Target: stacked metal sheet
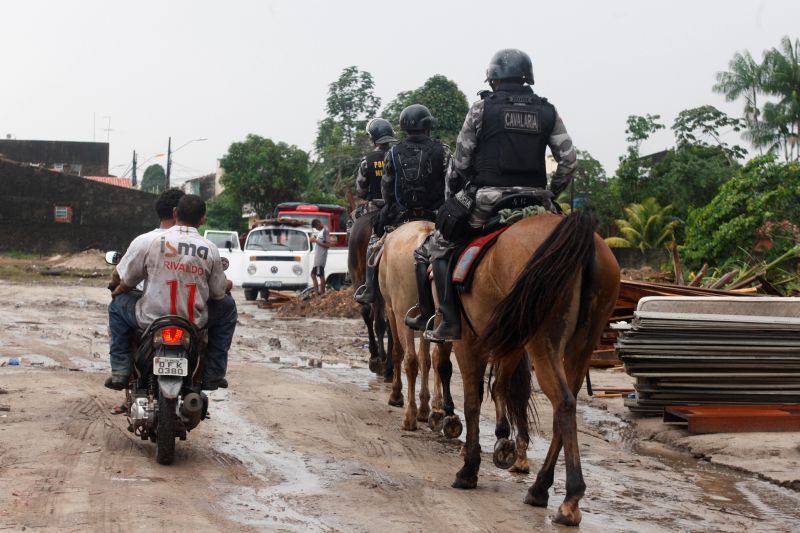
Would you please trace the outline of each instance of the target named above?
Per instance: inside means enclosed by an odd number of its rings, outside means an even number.
[[[619,358],[624,362],[627,373],[637,378],[635,398],[630,398],[625,402],[631,410],[660,415],[666,405],[739,404],[800,404],[800,298],[762,297],[683,297],[647,297],[640,300],[630,328],[619,339],[616,345]]]

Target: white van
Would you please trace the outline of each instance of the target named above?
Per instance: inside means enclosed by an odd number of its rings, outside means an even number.
[[[204,235],[218,246],[221,256],[228,258],[230,265],[226,273],[233,283],[244,288],[246,300],[255,300],[261,290],[265,296],[268,289],[289,290],[302,290],[313,286],[310,274],[313,260],[314,244],[309,241],[314,231],[309,225],[290,225],[277,223],[259,226],[251,230],[245,243],[244,250],[240,249],[237,232],[230,232],[207,230]],[[346,247],[330,247],[328,252],[325,270],[327,284],[332,288],[339,289],[344,285],[348,272]]]

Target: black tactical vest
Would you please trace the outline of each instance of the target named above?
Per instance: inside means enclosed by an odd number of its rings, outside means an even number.
[[[503,86],[484,99],[483,122],[477,145],[474,167],[476,175],[473,183],[478,186],[495,186],[499,187],[520,186],[546,188],[545,151],[556,120],[556,111],[553,105],[534,94],[530,87],[522,85]]]
[[[444,150],[441,143],[426,136],[416,135],[410,135],[407,139],[393,147],[390,151],[394,171],[395,193],[395,200],[405,209],[420,209],[433,211],[439,208],[444,201],[445,183],[445,176],[443,168],[444,160]]]
[[[368,180],[368,187],[367,200],[381,199],[382,195],[381,190],[381,182],[383,175],[384,158],[386,150],[378,149],[371,152],[365,157],[366,163],[366,176]]]

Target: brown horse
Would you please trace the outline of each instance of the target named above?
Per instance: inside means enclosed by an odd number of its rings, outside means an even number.
[[[361,315],[368,329],[370,358],[369,365],[370,370],[379,375],[383,375],[388,382],[391,378],[393,371],[390,359],[387,358],[387,352],[384,348],[384,340],[387,325],[382,298],[378,294],[378,302],[374,304],[361,305]],[[348,245],[348,268],[353,287],[359,287],[365,282],[366,254],[372,232],[374,220],[379,211],[364,214],[355,220],[350,230]],[[392,339],[390,335],[388,342],[388,351],[392,352]]]
[[[449,387],[452,366],[450,362],[451,344],[436,346],[433,351],[434,395],[431,411],[428,377],[431,366],[430,342],[420,338],[418,351],[416,347],[414,331],[407,327],[404,322],[406,311],[417,303],[418,294],[415,275],[414,250],[420,246],[433,228],[433,223],[426,221],[411,221],[403,224],[386,236],[379,272],[380,289],[386,303],[386,313],[393,338],[391,356],[393,368],[399,371],[395,372],[389,405],[403,406],[402,384],[399,369],[402,362],[406,373],[408,402],[406,406],[403,429],[417,430],[417,421],[428,422],[433,430],[438,431],[442,429],[447,437],[454,438],[461,434],[462,428],[460,420],[455,414]],[[415,397],[416,381],[421,370],[418,408]]]
[[[558,523],[577,526],[582,518],[578,503],[585,491],[580,462],[576,423],[576,396],[587,372],[590,356],[614,307],[619,287],[619,266],[604,241],[593,233],[594,219],[589,213],[577,212],[566,218],[550,214],[530,217],[515,224],[503,234],[477,267],[471,292],[462,295],[462,339],[455,343],[455,352],[464,383],[466,434],[464,466],[458,471],[453,487],[475,488],[481,459],[478,429],[485,370],[488,363],[493,363],[494,379],[492,395],[497,405],[498,416],[496,429],[495,464],[506,466],[516,456],[515,469],[527,471],[528,410],[531,399],[531,358],[541,388],[553,406],[553,434],[550,447],[533,486],[528,490],[525,503],[546,508],[557,459],[563,445],[567,472],[566,496],[554,519]],[[516,448],[508,439],[511,431],[509,419],[517,429]]]

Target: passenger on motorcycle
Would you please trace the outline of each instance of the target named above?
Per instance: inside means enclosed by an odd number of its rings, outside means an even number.
[[[151,238],[135,239],[117,268],[121,281],[112,294],[112,301],[109,307],[109,328],[111,333],[110,356],[112,375],[104,384],[117,391],[125,388],[130,380],[133,362],[131,340],[137,329],[145,329],[157,318],[169,315],[178,315],[192,322],[199,328],[208,327],[208,344],[204,367],[203,389],[208,391],[227,386],[225,378],[228,354],[238,316],[235,302],[226,292],[229,286],[224,274],[219,252],[215,245],[199,235],[197,228],[205,221],[205,203],[197,195],[185,195],[179,200],[176,210],[176,225],[161,233],[153,233]],[[143,292],[130,292],[140,281],[145,281]]]

